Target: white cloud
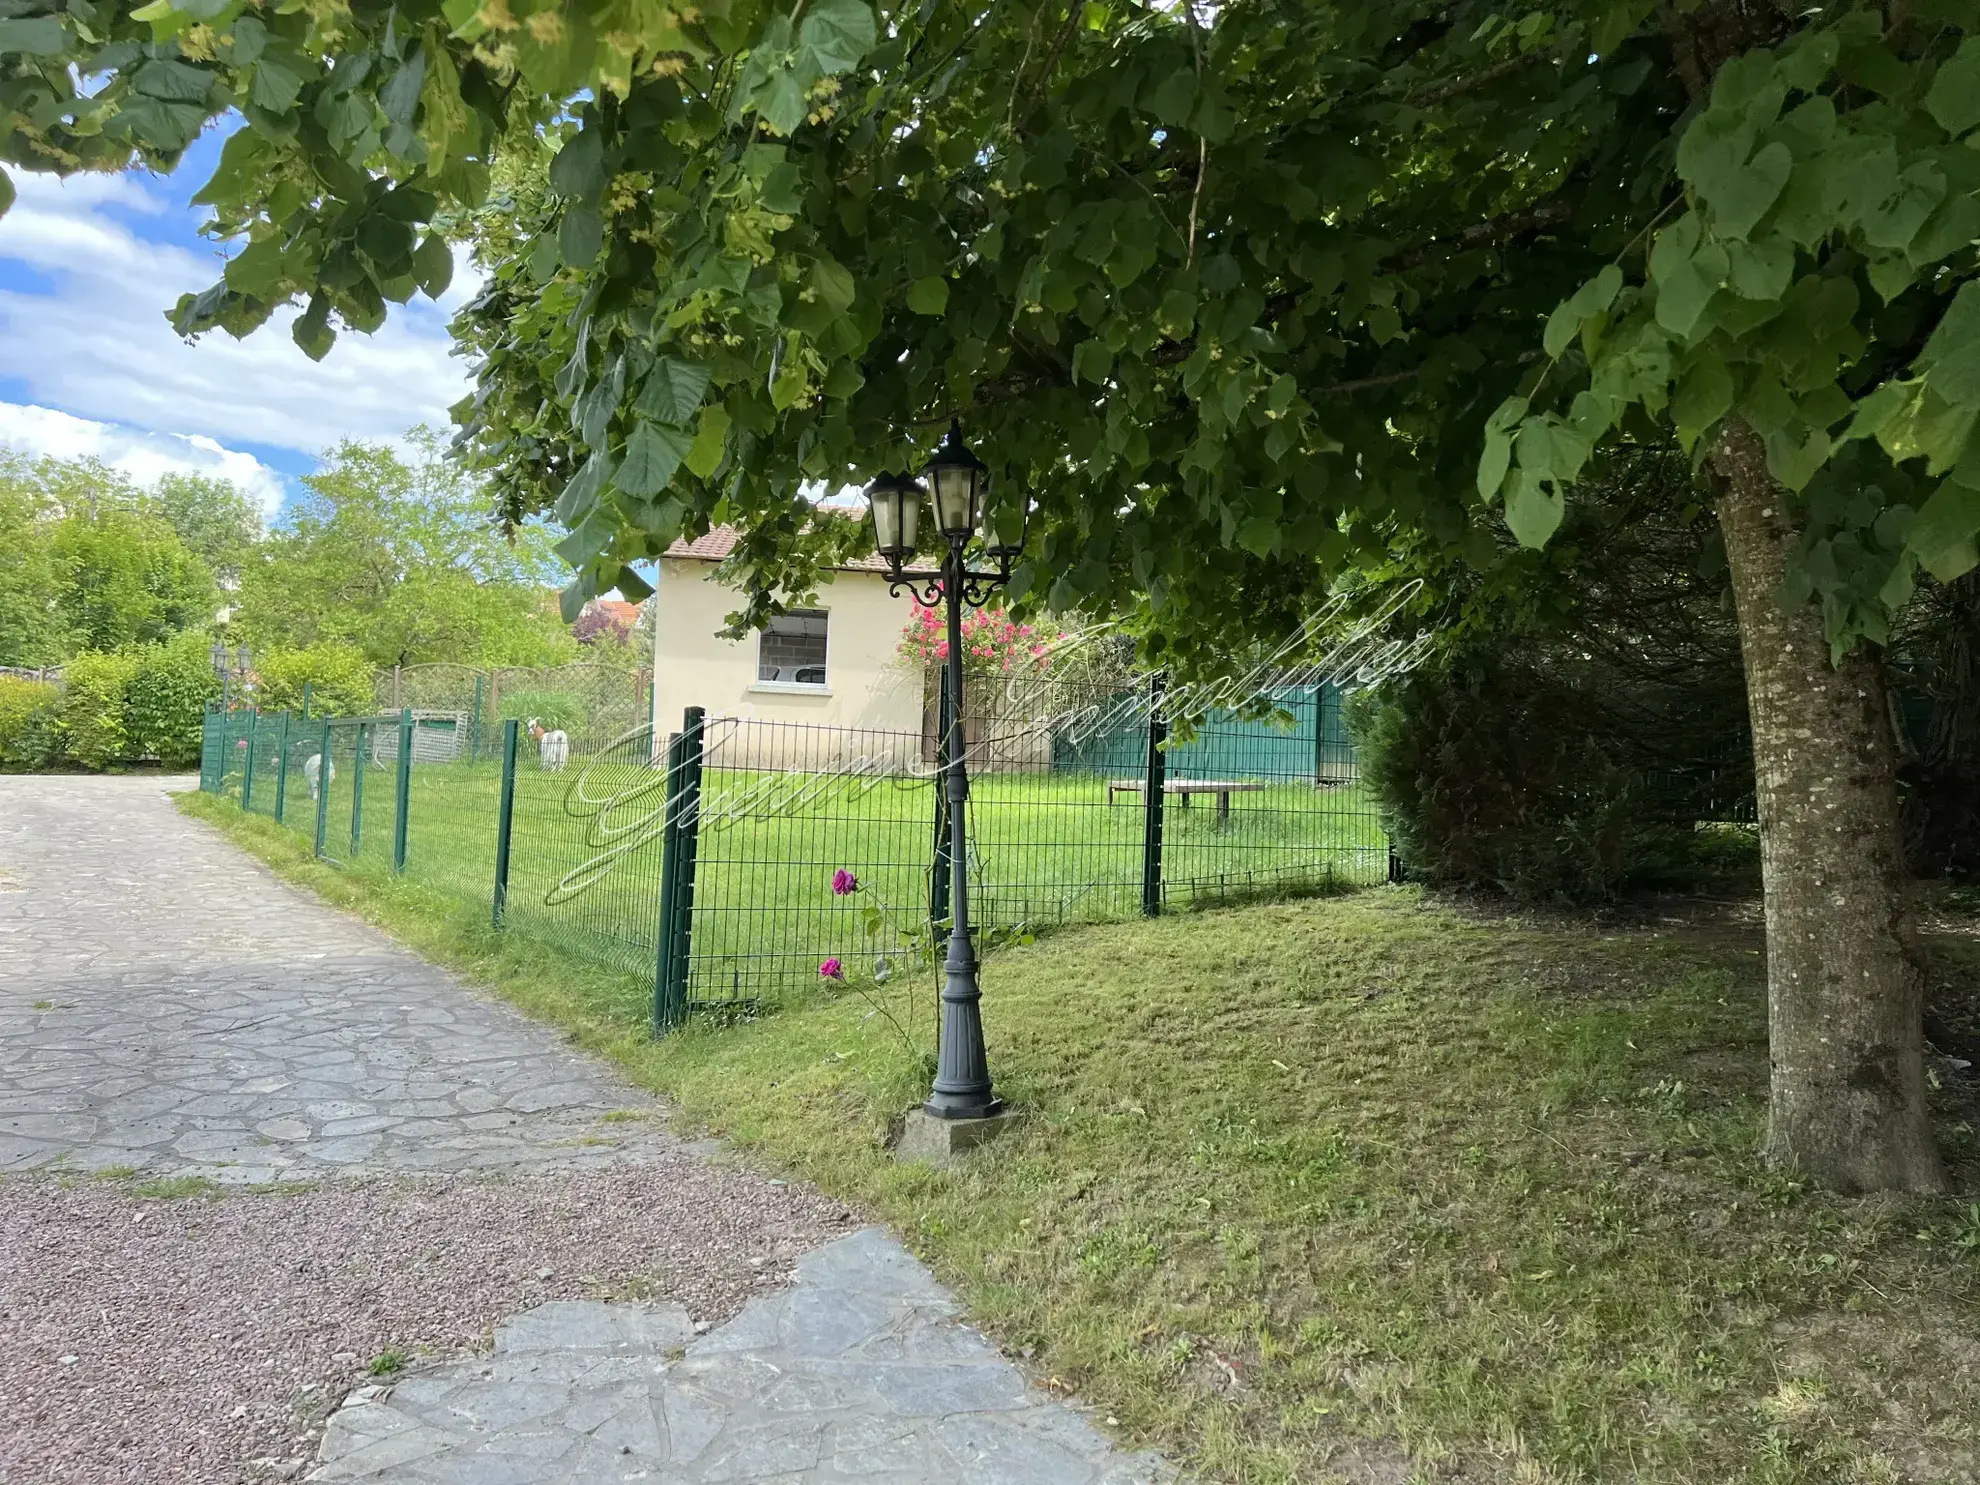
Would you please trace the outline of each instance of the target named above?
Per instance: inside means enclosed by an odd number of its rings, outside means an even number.
[[[69,459],[92,457],[146,485],[169,473],[190,473],[228,480],[260,503],[265,517],[274,515],[286,496],[282,476],[249,453],[228,449],[207,436],[153,433],[81,418],[51,409],[0,402],[0,443],[32,455]]]
[[[311,363],[289,338],[296,311],[285,311],[243,341],[215,331],[188,345],[172,331],[163,314],[183,292],[203,290],[217,278],[224,260],[217,247],[187,248],[135,235],[118,213],[168,210],[139,178],[83,176],[64,181],[22,172],[19,199],[0,223],[0,260],[14,260],[55,283],[53,294],[0,289],[0,376],[23,383],[33,402],[148,432],[258,443],[315,454],[343,438],[395,441],[416,423],[447,427],[447,408],[469,389],[465,364],[451,356],[445,317],[478,287],[471,271],[461,271],[443,301],[394,306],[387,324],[373,336],[344,331],[324,363]]]

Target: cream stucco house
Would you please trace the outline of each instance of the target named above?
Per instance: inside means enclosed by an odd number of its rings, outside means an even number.
[[[679,729],[685,706],[700,705],[710,717],[866,729],[912,737],[916,751],[924,729],[925,679],[899,660],[898,649],[912,607],[907,598],[890,596],[879,558],[858,559],[835,571],[820,588],[812,605],[772,621],[767,631],[738,640],[720,636],[727,615],[739,606],[739,594],[716,578],[717,565],[732,551],[738,535],[732,527],[719,527],[692,543],[677,541],[660,561],[650,608],[654,641],[653,721],[657,738]]]

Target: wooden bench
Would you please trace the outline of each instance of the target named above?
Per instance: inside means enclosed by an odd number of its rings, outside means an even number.
[[[1262,792],[1266,786],[1262,782],[1205,780],[1164,780],[1163,794],[1180,796],[1183,807],[1188,807],[1192,794],[1213,793],[1217,795],[1217,818],[1220,824],[1229,820],[1231,795],[1236,792]],[[1145,787],[1144,780],[1110,780],[1107,786],[1108,804],[1113,806],[1117,793],[1143,794]]]

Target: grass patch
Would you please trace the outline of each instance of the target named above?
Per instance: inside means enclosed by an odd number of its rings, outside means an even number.
[[[1405,888],[1088,928],[998,952],[986,963],[985,1023],[1001,1091],[1029,1111],[1026,1124],[955,1172],[897,1165],[885,1148],[899,1115],[925,1092],[926,1016],[900,1037],[862,994],[815,991],[765,1020],[647,1039],[642,985],[445,915],[415,883],[379,888],[313,863],[291,834],[206,798],[182,796],[182,809],[215,822],[284,872],[493,987],[676,1102],[685,1117],[897,1225],[1004,1346],[1210,1478],[1260,1485],[1349,1478],[1546,1482],[1952,1482],[1980,1478],[1980,1148],[1965,1076],[1936,1064],[1942,1143],[1963,1191],[1946,1200],[1836,1198],[1770,1172],[1753,1159],[1767,1082],[1761,943],[1751,924],[1688,914],[1620,923],[1468,916]],[[1980,937],[1937,933],[1938,992],[1972,996]]]
[[[373,1377],[388,1377],[395,1376],[404,1371],[410,1363],[410,1356],[394,1349],[387,1349],[372,1359],[367,1368],[367,1374]]]
[[[928,951],[917,932],[926,914],[936,794],[931,778],[846,773],[857,757],[835,753],[776,772],[710,766],[705,773],[698,857],[694,997],[758,1002],[809,988],[823,959],[838,956],[856,977],[878,956]],[[638,974],[654,961],[664,780],[639,741],[578,759],[562,774],[524,766],[516,774],[507,916],[513,931]],[[1138,794],[1110,794],[1108,773],[989,772],[973,780],[972,902],[975,921],[984,929],[1014,931],[1131,917],[1139,912],[1145,828]],[[1388,849],[1371,796],[1354,782],[1328,788],[1278,778],[1249,780],[1219,809],[1214,795],[1169,800],[1164,835],[1164,889],[1174,905],[1316,890],[1384,879]],[[496,763],[415,763],[408,781],[405,875],[469,912],[491,912],[501,775]],[[355,733],[331,744],[338,763],[323,802],[325,856],[383,891],[392,884],[396,770],[354,756]],[[318,811],[298,770],[283,791],[265,763],[255,777],[253,812],[271,815],[280,794],[287,826],[313,845]],[[834,898],[827,884],[840,865],[856,871],[864,888],[857,898]],[[877,903],[892,905],[887,930],[869,940],[863,913]],[[221,796],[239,799],[242,779],[230,773]]]

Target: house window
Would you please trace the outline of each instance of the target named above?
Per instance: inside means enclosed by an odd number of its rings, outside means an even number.
[[[772,619],[759,636],[758,683],[777,683],[824,687],[827,680],[827,612],[820,610],[795,610]]]

